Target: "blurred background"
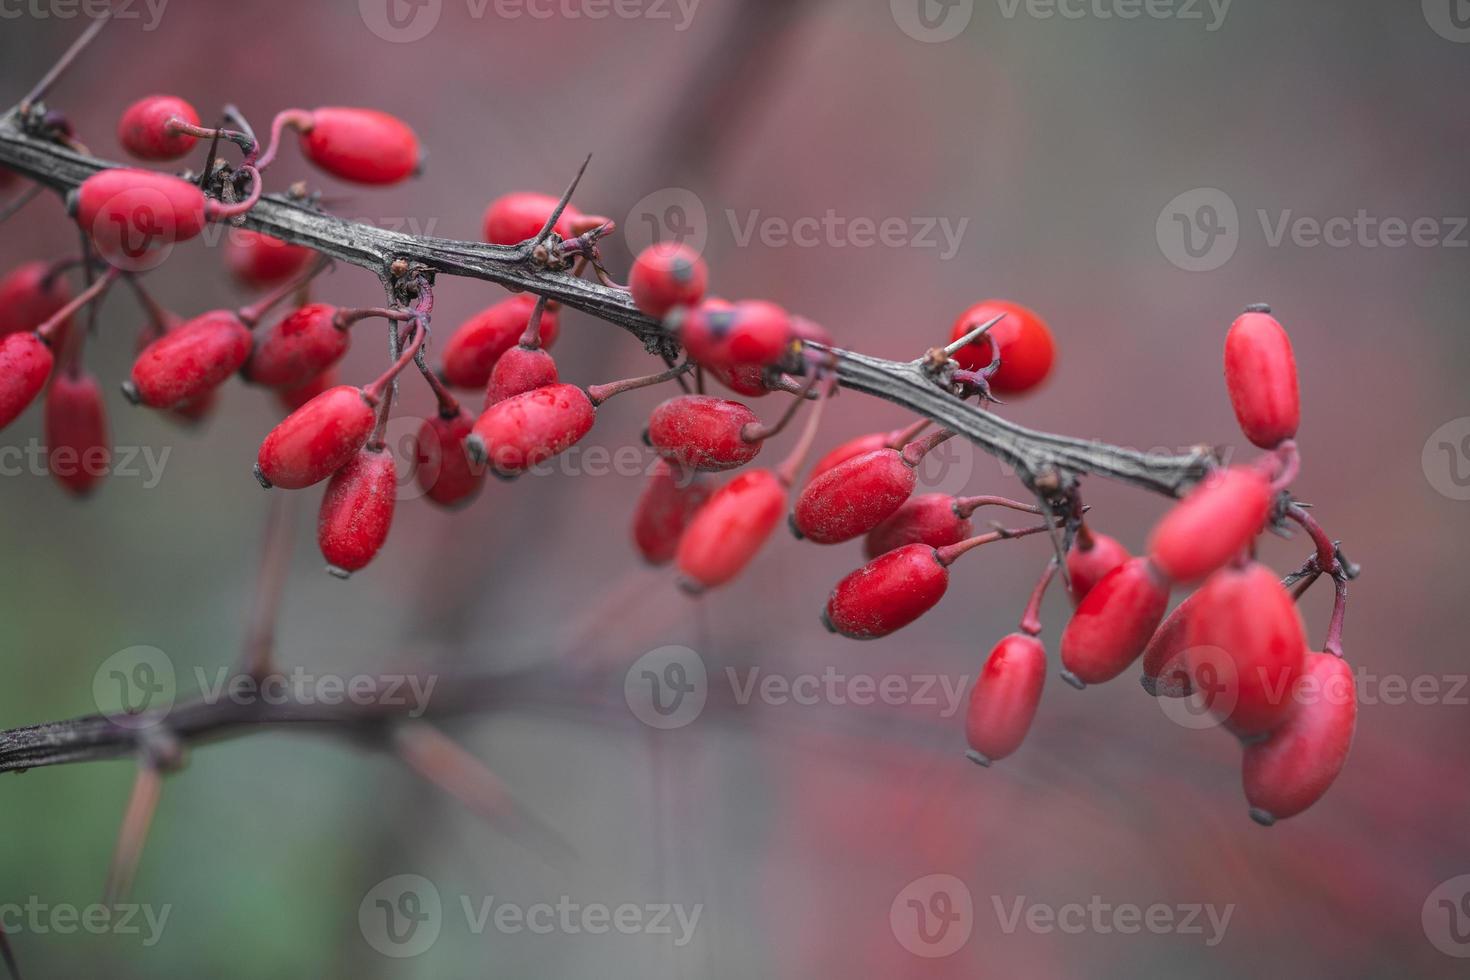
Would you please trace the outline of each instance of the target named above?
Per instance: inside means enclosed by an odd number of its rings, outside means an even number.
[[[1049,548],[1040,538],[987,548],[957,565],[946,601],[896,637],[859,646],[827,635],[816,618],[832,584],[863,561],[858,546],[800,546],[781,531],[737,584],[693,602],[636,557],[627,530],[647,462],[638,433],[662,389],[615,399],[583,446],[639,453],[631,472],[576,456],[577,472],[492,484],[468,510],[444,514],[405,487],[388,547],[347,584],[325,576],[312,533],[318,490],[294,495],[295,550],[278,633],[281,662],[333,678],[428,664],[445,677],[570,661],[604,668],[564,690],[445,726],[576,854],[545,847],[539,834],[490,825],[383,753],[313,733],[267,733],[200,746],[167,782],[133,891],[133,928],[68,928],[50,913],[98,903],[135,767],[125,761],[56,767],[1,779],[0,905],[27,976],[373,977],[1463,976],[1470,939],[1470,721],[1464,580],[1470,493],[1465,146],[1470,134],[1470,30],[1462,0],[1391,4],[968,0],[852,4],[818,0],[443,0],[233,4],[136,0],[50,95],[96,154],[118,160],[114,122],[131,100],[154,91],[182,94],[208,115],[232,101],[262,130],[279,108],[372,105],[410,120],[431,153],[423,179],[372,193],[312,173],[290,146],[268,183],[310,180],[337,214],[421,234],[475,240],[487,201],[511,189],[559,193],[588,151],[594,158],[575,203],[620,221],[610,269],[674,220],[701,239],[719,295],[773,299],[824,324],[844,347],[905,359],[943,340],[961,309],[992,295],[1034,306],[1058,334],[1060,360],[1046,388],[998,409],[1023,424],[1148,449],[1213,444],[1244,455],[1220,375],[1224,329],[1248,302],[1269,301],[1294,337],[1304,397],[1302,497],[1365,572],[1354,586],[1345,639],[1363,700],[1354,752],[1337,786],[1308,813],[1265,831],[1247,818],[1234,739],[1178,723],[1128,677],[1081,694],[1051,679],[1028,744],[988,771],[963,760],[963,695],[992,644],[1013,628]],[[119,396],[141,317],[122,289],[109,298],[87,362],[107,385],[114,443],[134,461],[81,503],[12,453],[0,489],[0,726],[12,727],[98,711],[93,684],[107,658],[138,645],[164,652],[182,698],[232,663],[242,640],[270,498],[249,476],[256,445],[282,413],[269,395],[231,382],[215,415],[190,431]],[[623,668],[671,644],[692,649],[707,670],[708,704],[688,725],[660,732],[623,701]],[[76,5],[39,0],[0,19],[0,82],[15,102],[83,27]],[[556,353],[564,378],[584,384],[648,372],[649,357],[618,328],[567,311]],[[244,303],[214,244],[182,248],[148,282],[180,314]],[[74,253],[76,232],[49,194],[0,227],[0,268]],[[1094,479],[1085,486],[1094,524],[1138,550],[1165,501]],[[924,481],[950,493],[1021,493],[1010,473],[982,452],[951,444]],[[828,416],[818,447],[908,421],[897,408],[849,392]],[[488,283],[442,279],[436,292],[438,336],[504,293]],[[317,295],[348,306],[381,300],[373,275],[338,267]],[[365,383],[386,363],[380,329],[362,325],[343,378]],[[752,677],[787,684],[835,676],[811,704],[743,690]],[[399,446],[433,402],[412,380],[392,431]],[[579,915],[636,906],[642,925],[595,935]],[[1325,632],[1331,591],[1320,584],[1303,604],[1314,644]],[[1302,563],[1308,544],[1268,540],[1263,557],[1284,572]],[[514,924],[537,903],[573,910],[545,932]],[[36,408],[2,434],[7,448],[39,445]],[[383,932],[381,900],[421,929],[410,943]],[[1043,611],[1052,654],[1069,606],[1056,588]],[[888,703],[852,703],[866,681],[900,692]]]

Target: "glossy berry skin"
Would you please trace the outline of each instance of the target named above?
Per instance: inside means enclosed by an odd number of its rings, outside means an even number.
[[[203,314],[166,333],[148,345],[134,362],[131,373],[131,393],[141,403],[155,408],[170,409],[197,398],[216,387],[241,368],[250,355],[253,339],[250,332],[232,311],[218,310]]]
[[[823,614],[823,621],[829,630],[853,639],[865,640],[884,637],[913,622],[938,603],[947,589],[949,575],[932,546],[913,543],[884,554],[845,577],[834,588]]]
[[[1150,695],[1160,697],[1181,698],[1188,697],[1193,691],[1187,660],[1189,621],[1201,593],[1196,592],[1191,594],[1165,618],[1148,643],[1143,653],[1141,684]]]
[[[52,276],[48,284],[47,279],[50,269],[47,263],[37,261],[25,263],[15,268],[0,281],[0,337],[18,332],[34,330],[64,307],[70,299],[70,293],[63,278],[59,275]],[[69,320],[54,336],[55,343],[62,347],[70,324]]]
[[[360,450],[332,476],[320,505],[317,536],[319,548],[333,574],[343,577],[364,567],[372,561],[386,540],[394,512],[397,486],[394,456],[381,448],[369,448]]]
[[[722,471],[737,468],[755,459],[763,443],[744,440],[741,433],[749,426],[759,426],[760,420],[750,409],[741,403],[704,395],[685,395],[669,399],[657,406],[651,414],[647,431],[649,442],[661,457],[688,468],[703,471]]]
[[[689,357],[705,367],[716,370],[773,365],[782,360],[790,349],[793,338],[790,316],[780,306],[764,301],[743,301],[735,304],[706,303],[684,312],[676,318],[677,331]]]
[[[337,363],[349,351],[350,334],[333,322],[339,308],[328,304],[312,303],[295,309],[260,334],[243,368],[244,377],[253,383],[270,387],[295,388],[305,384]]]
[[[63,370],[52,382],[46,394],[44,409],[44,428],[48,452],[48,466],[54,478],[68,491],[78,496],[85,496],[101,481],[108,471],[111,454],[102,389],[94,376],[83,373],[72,375]]]
[[[310,127],[299,135],[303,153],[317,167],[341,179],[368,185],[384,185],[397,183],[416,173],[421,159],[420,144],[413,130],[395,116],[371,109],[342,107],[325,107],[312,111]]]
[[[496,362],[507,351],[516,346],[527,326],[536,301],[534,297],[520,294],[497,303],[474,315],[456,330],[445,347],[441,374],[446,384],[459,388],[482,389],[487,385]],[[542,348],[551,348],[558,334],[559,320],[557,312],[549,308],[544,311],[540,326]]]
[[[956,515],[954,498],[949,494],[933,493],[913,497],[905,502],[889,517],[868,533],[865,542],[865,554],[871,559],[905,545],[920,543],[936,548],[958,543],[973,535],[972,521]]]
[[[258,475],[270,484],[283,489],[301,489],[325,480],[349,461],[365,444],[375,424],[376,416],[362,389],[351,386],[338,386],[325,391],[288,416],[267,435],[259,450],[257,460]]]
[[[1071,587],[1071,596],[1074,604],[1080,602],[1100,580],[1131,557],[1126,548],[1114,538],[1089,530],[1086,538],[1079,534],[1068,551],[1066,561]],[[1083,548],[1084,543],[1091,546]]]
[[[771,471],[757,468],[738,475],[714,493],[694,515],[678,544],[676,559],[680,585],[685,591],[696,593],[726,584],[742,572],[769,538],[786,508],[786,489]]]
[[[645,561],[653,565],[665,564],[675,557],[684,533],[695,515],[711,496],[713,489],[708,482],[695,473],[670,464],[667,460],[659,459],[654,464],[636,507],[632,532],[634,543]]]
[[[127,168],[116,168],[99,172],[82,182],[71,201],[75,221],[91,239],[103,257],[117,265],[147,261],[171,245],[194,238],[205,226],[208,214],[204,193],[194,184],[167,174]]]
[[[1224,361],[1226,385],[1240,427],[1249,440],[1261,449],[1272,449],[1296,435],[1300,420],[1300,400],[1294,352],[1286,331],[1270,313],[1252,309],[1240,316],[1231,326],[1226,339]]]
[[[174,116],[193,126],[200,126],[199,116],[190,103],[178,97],[166,95],[151,95],[136,101],[125,110],[120,119],[118,129],[118,140],[128,153],[140,159],[151,161],[167,161],[177,159],[189,153],[197,143],[197,137],[188,134],[167,132],[166,125]]]
[[[466,444],[475,420],[468,413],[458,412],[451,416],[438,415],[424,421],[417,435],[415,444],[416,462],[415,476],[418,484],[430,501],[443,507],[455,507],[467,504],[477,495],[484,483],[485,471],[483,467],[474,465],[470,459]]]
[[[1019,633],[1012,633],[1001,640],[992,651],[971,692],[966,715],[966,738],[975,761],[987,765],[1013,754],[1023,742],[1038,709],[1046,673],[1046,655],[1042,643],[1034,637]]]
[[[335,387],[339,384],[337,367],[333,366],[315,377],[296,387],[275,389],[276,401],[289,413],[295,411],[317,396],[329,389]]]
[[[675,243],[657,243],[643,250],[635,260],[629,277],[629,288],[637,309],[650,316],[661,319],[677,306],[694,306],[703,299],[708,281],[708,268],[702,257],[690,247]]]
[[[1116,568],[1095,585],[1077,607],[1061,638],[1060,650],[1065,679],[1075,686],[1102,683],[1119,675],[1140,656],[1162,619],[1168,602],[1169,591],[1166,583],[1145,558],[1133,558]]]
[[[820,544],[836,544],[864,535],[892,515],[911,495],[917,480],[915,469],[905,463],[899,451],[885,448],[854,457],[811,480],[799,496],[792,514],[792,526],[798,535]]]
[[[498,475],[509,477],[518,476],[536,465],[559,454],[582,439],[592,428],[596,412],[586,393],[578,386],[558,383],[525,393],[490,406],[475,423],[469,443],[473,454],[483,452],[483,456]]]
[[[999,344],[1001,365],[989,383],[996,393],[1019,394],[1032,390],[1046,380],[1054,365],[1056,354],[1055,342],[1049,327],[1039,315],[1024,306],[1003,300],[986,300],[966,310],[955,322],[950,340],[957,340],[989,320],[1003,314],[1005,318],[991,328],[985,336],[961,349],[953,358],[964,368],[975,371],[984,368],[993,360],[993,344]]]
[[[9,425],[31,404],[45,385],[54,365],[54,356],[50,348],[34,331],[9,334],[0,341],[0,430]]]
[[[1357,718],[1357,695],[1352,669],[1341,659],[1327,653],[1309,652],[1296,694],[1297,705],[1283,723],[1266,740],[1245,747],[1243,766],[1243,783],[1252,818],[1266,826],[1305,811],[1324,795],[1340,773],[1350,749]]]
[[[1196,487],[1161,520],[1150,536],[1148,548],[1149,556],[1162,573],[1172,581],[1184,583],[1198,582],[1239,555],[1261,531],[1269,512],[1273,497],[1270,482],[1258,468],[1239,465],[1213,474]]]
[[[558,383],[559,373],[554,358],[544,350],[537,348],[527,348],[518,345],[509,349],[496,360],[486,391],[486,405],[488,406],[542,387]]]
[[[255,288],[280,284],[303,272],[315,253],[310,248],[286,243],[275,238],[245,229],[232,229],[227,237],[224,257],[227,268],[236,281],[245,286]]]
[[[536,237],[559,202],[558,198],[534,192],[515,192],[498,197],[488,206],[483,218],[483,232],[485,241],[492,244],[512,246]],[[568,203],[552,230],[563,239],[572,237],[572,225],[583,216],[576,208]]]
[[[1210,712],[1238,736],[1247,737],[1268,732],[1284,721],[1294,706],[1292,693],[1307,652],[1304,628],[1294,601],[1272,570],[1256,562],[1242,569],[1226,568],[1210,577],[1200,591],[1198,600],[1189,619],[1187,661],[1194,687],[1200,691]]]

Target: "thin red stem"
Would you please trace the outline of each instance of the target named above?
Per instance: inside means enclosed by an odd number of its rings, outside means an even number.
[[[932,423],[929,418],[921,418],[907,427],[891,432],[885,445],[889,448],[900,449],[918,437],[920,433]]]
[[[794,485],[797,473],[803,464],[816,438],[824,408],[832,396],[837,380],[835,373],[827,376],[800,438],[787,457],[776,469],[775,474],[780,483],[788,488]],[[806,399],[798,399],[797,405]]]
[[[259,201],[262,194],[263,184],[260,172],[256,167],[247,164],[242,166],[240,172],[248,175],[251,179],[250,190],[245,198],[233,204],[229,204],[211,199],[207,204],[207,217],[211,220],[225,220],[249,212]]]
[[[1025,503],[1001,496],[984,495],[965,498],[954,498],[953,510],[957,517],[966,518],[972,516],[975,511],[984,506],[997,506],[1036,515],[1041,515],[1042,511],[1037,505]]]
[[[1002,528],[935,550],[940,564],[947,566],[969,551],[987,544],[1002,540],[1025,537],[1040,533],[1045,533],[1052,529],[1053,525],[1049,523],[1025,528]]]
[[[952,430],[942,430],[918,440],[909,443],[901,450],[903,461],[912,468],[917,467],[927,453],[954,436],[956,432]]]
[[[1061,565],[1054,555],[1047,563],[1031,595],[1019,625],[1020,630],[1030,636],[1038,636],[1043,628],[1040,618],[1040,608],[1047,590]]]
[[[314,266],[295,279],[283,284],[254,303],[238,310],[237,314],[241,321],[249,327],[254,327],[264,315],[311,281],[332,264],[330,259],[322,257]]]
[[[1286,509],[1286,516],[1297,523],[1306,530],[1311,537],[1317,549],[1318,568],[1323,572],[1336,576],[1343,570],[1337,558],[1335,544],[1309,512],[1296,503],[1292,503]]]
[[[541,324],[543,316],[548,304],[546,296],[539,296],[533,308],[527,325],[518,342],[519,347],[529,350],[537,350],[541,348],[542,341],[541,334]]]
[[[388,387],[416,356],[428,332],[416,323],[412,329],[414,333],[413,339],[406,345],[393,365],[382,375],[363,389],[364,397],[373,405],[380,404]]]
[[[415,319],[419,314],[406,310],[381,307],[357,308],[339,309],[334,313],[332,321],[334,328],[345,331],[356,323],[368,318],[382,318],[400,322]]]
[[[119,276],[120,272],[114,267],[109,267],[105,273],[44,322],[33,331],[48,345],[53,344],[54,336],[59,329],[61,324],[81,309],[102,296]]]
[[[273,162],[279,150],[283,133],[287,126],[303,132],[308,131],[314,123],[313,114],[307,110],[297,109],[288,109],[280,112],[273,118],[269,145],[257,160],[247,157],[246,164],[253,164],[258,170],[263,171]]]
[[[223,128],[207,128],[192,124],[178,116],[174,116],[165,121],[165,132],[174,135],[180,134],[203,138],[222,138],[238,145],[247,156],[257,149],[256,141],[247,134]]]
[[[773,424],[749,423],[741,429],[741,440],[748,443],[762,442],[779,434],[790,422],[809,394],[814,389],[818,382],[819,375],[814,372],[812,376],[795,397],[790,401],[780,417]]]
[[[657,374],[588,386],[585,390],[593,405],[598,406],[616,395],[662,383],[679,377],[688,372],[692,366],[689,361],[668,370]]]
[[[1335,593],[1334,606],[1324,646],[1324,652],[1340,658],[1343,657],[1342,638],[1348,595],[1348,586],[1346,577],[1338,576],[1335,580]]]

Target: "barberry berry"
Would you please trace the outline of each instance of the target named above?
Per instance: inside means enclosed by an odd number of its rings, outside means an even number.
[[[900,547],[912,544],[924,544],[936,548],[957,543],[972,536],[972,521],[957,512],[955,498],[949,494],[931,493],[913,497],[905,502],[890,516],[868,533],[865,542],[865,554],[871,559]]]
[[[1014,753],[1023,742],[1038,708],[1046,674],[1046,655],[1042,643],[1034,637],[1019,633],[1013,633],[1003,638],[992,650],[972,689],[966,715],[966,737],[972,761],[987,766]]]
[[[1080,602],[1102,578],[1131,557],[1127,549],[1115,539],[1107,535],[1094,532],[1083,523],[1067,553],[1066,563],[1073,604]]]
[[[48,466],[53,476],[65,489],[78,496],[86,496],[107,473],[111,455],[102,390],[95,377],[87,373],[62,370],[52,381],[47,391],[44,406],[44,428],[48,451]]]
[[[702,257],[689,246],[678,243],[657,243],[643,250],[633,264],[629,280],[629,290],[638,309],[649,316],[661,319],[677,306],[694,306],[703,299],[708,279],[708,269]]]
[[[456,330],[445,346],[441,375],[446,383],[454,387],[483,390],[487,385],[496,362],[507,351],[515,346],[528,325],[537,300],[528,294],[518,294],[495,304],[474,315]],[[541,347],[550,348],[557,338],[559,320],[556,310],[547,308],[540,325]]]
[[[1224,362],[1226,384],[1238,422],[1243,432],[1252,443],[1263,449],[1275,449],[1281,442],[1295,437],[1300,423],[1300,401],[1297,372],[1292,345],[1286,332],[1266,306],[1252,306],[1232,324],[1226,338]]]
[[[1243,761],[1243,784],[1253,819],[1268,827],[1278,819],[1289,818],[1309,808],[1326,793],[1342,769],[1352,744],[1357,714],[1357,693],[1352,669],[1340,658],[1327,653],[1309,652],[1295,691],[1296,704],[1289,716],[1265,740],[1246,746]]]
[[[169,126],[174,119],[193,127],[199,127],[200,119],[192,105],[184,99],[169,95],[149,95],[135,102],[126,109],[119,120],[118,139],[127,152],[140,159],[152,161],[165,161],[177,159],[189,153],[197,143],[197,137]]]
[[[345,578],[369,564],[386,540],[394,513],[397,484],[394,456],[379,445],[365,447],[358,451],[332,476],[320,505],[317,536],[320,551],[328,563],[328,571],[337,577]]]
[[[1174,582],[1191,583],[1199,581],[1241,554],[1261,531],[1269,512],[1273,496],[1270,480],[1256,466],[1236,466],[1210,475],[1169,511],[1153,530],[1148,543],[1148,555],[1161,573]]]
[[[1064,679],[1075,688],[1105,682],[1117,676],[1139,657],[1162,620],[1168,601],[1168,584],[1146,558],[1131,558],[1102,578],[1079,603],[1061,638],[1060,649]]]
[[[323,107],[312,111],[297,122],[303,154],[319,168],[341,179],[368,185],[383,185],[397,183],[414,174],[421,164],[421,152],[418,138],[410,127],[392,115],[373,109],[342,107]]]
[[[315,254],[312,250],[306,247],[287,243],[273,237],[245,229],[232,229],[227,237],[224,258],[230,274],[242,285],[253,288],[274,285],[287,281],[302,272]]]
[[[222,383],[243,366],[251,354],[253,339],[249,329],[234,311],[216,310],[202,314],[169,331],[147,346],[133,363],[130,382],[123,387],[130,400],[155,408],[168,409],[193,401]]]
[[[956,341],[991,319],[1003,316],[984,336],[960,349],[953,357],[966,370],[979,371],[992,362],[996,345],[1000,353],[1000,367],[988,381],[994,391],[1005,394],[1020,394],[1036,388],[1047,378],[1054,366],[1056,351],[1053,335],[1044,320],[1032,310],[1018,304],[1002,300],[986,300],[970,308],[960,315],[952,329],[951,340]]]
[[[457,409],[450,414],[441,413],[424,421],[416,437],[415,446],[416,463],[415,476],[428,499],[441,506],[454,507],[469,503],[478,493],[484,482],[485,470],[472,464],[465,444],[476,420],[468,414]]]
[[[665,564],[673,559],[678,551],[681,539],[696,514],[709,499],[714,489],[697,473],[659,458],[653,465],[636,507],[632,531],[634,542],[643,559],[653,565]]]

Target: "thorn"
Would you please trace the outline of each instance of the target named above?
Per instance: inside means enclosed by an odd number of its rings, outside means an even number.
[[[583,162],[555,208],[536,237],[530,241],[532,245],[538,245],[545,242],[570,201],[592,158],[593,154],[589,153]]]
[[[942,349],[942,353],[948,358],[953,357],[955,353],[977,340],[998,323],[1005,318],[1006,314],[1001,314],[971,331]]]

